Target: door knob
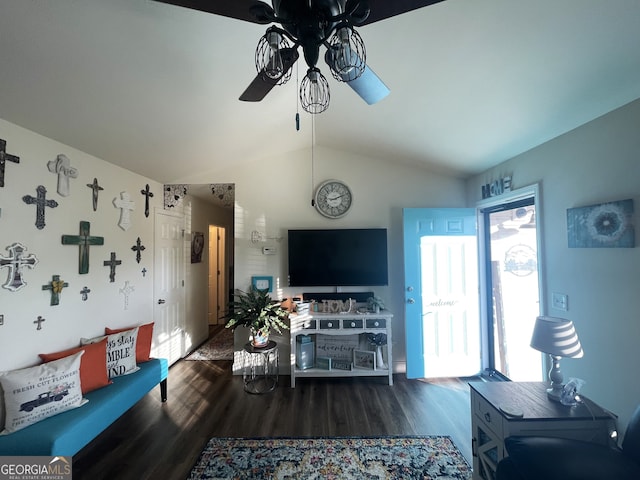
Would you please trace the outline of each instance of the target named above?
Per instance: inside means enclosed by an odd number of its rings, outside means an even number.
[[[160,304],[164,304],[167,302],[163,299],[159,299],[157,303]]]

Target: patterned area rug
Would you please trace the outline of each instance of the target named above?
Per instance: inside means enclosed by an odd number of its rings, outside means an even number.
[[[209,341],[202,345],[190,355],[185,358],[185,360],[233,360],[234,356],[234,335],[232,330],[225,328],[223,328],[213,336]]]
[[[467,480],[471,478],[471,468],[449,436],[411,436],[407,437],[355,437],[333,438],[214,438],[209,441],[191,472],[189,479],[243,479],[338,480],[386,479],[390,480],[405,479],[417,480],[444,479],[462,479]]]

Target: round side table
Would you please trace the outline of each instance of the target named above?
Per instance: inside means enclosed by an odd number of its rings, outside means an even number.
[[[244,390],[249,393],[256,394],[261,394],[271,392],[277,387],[278,381],[278,366],[279,360],[277,343],[274,341],[269,341],[265,347],[254,347],[250,342],[244,345],[243,366],[243,374]]]

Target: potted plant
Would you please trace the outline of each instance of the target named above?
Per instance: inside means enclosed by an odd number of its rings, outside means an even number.
[[[229,306],[229,313],[226,317],[228,320],[225,327],[234,330],[239,326],[248,327],[251,331],[252,341],[253,347],[261,347],[267,345],[269,335],[272,329],[282,335],[282,329],[290,328],[284,323],[290,313],[281,306],[280,302],[272,299],[268,293],[267,289],[262,290],[252,287],[246,292],[237,289],[234,293],[234,299]]]
[[[378,313],[385,308],[385,306],[383,300],[379,297],[375,296],[367,298],[367,302],[368,306],[371,312]]]

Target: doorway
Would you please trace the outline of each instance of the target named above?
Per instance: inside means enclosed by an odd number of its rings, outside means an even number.
[[[208,325],[217,325],[224,322],[223,318],[227,308],[226,295],[227,288],[225,270],[226,272],[226,254],[225,245],[226,231],[224,227],[213,225],[209,225],[209,242],[208,295],[209,299],[208,306]]]
[[[407,378],[432,378],[476,375],[481,370],[480,339],[480,323],[478,293],[478,270],[475,209],[450,209],[404,208],[403,212],[405,269],[405,325]]]
[[[543,381],[542,355],[530,347],[531,336],[536,318],[540,313],[539,239],[538,225],[539,211],[536,200],[537,188],[508,198],[502,198],[485,203],[479,210],[480,223],[482,227],[481,248],[484,258],[482,267],[484,283],[483,330],[486,338],[485,349],[486,354],[485,365],[489,371],[516,381]]]

